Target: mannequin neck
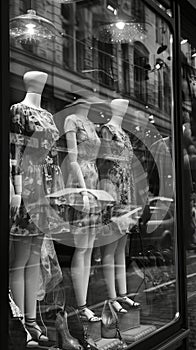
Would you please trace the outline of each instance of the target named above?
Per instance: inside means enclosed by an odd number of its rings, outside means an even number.
[[[77,105],[77,109],[76,113],[86,118],[87,118],[90,106],[90,105],[85,103],[81,103]]]
[[[112,117],[108,124],[114,125],[115,126],[119,129],[122,129],[122,126],[123,116],[118,115],[114,114],[116,115],[112,115]]]
[[[40,93],[32,92],[27,92],[25,97],[23,101],[21,103],[33,108],[42,109],[41,106],[41,95]]]

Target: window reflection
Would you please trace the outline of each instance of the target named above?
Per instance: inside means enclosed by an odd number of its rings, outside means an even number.
[[[71,336],[83,345],[83,340],[79,339],[75,328],[81,320],[73,317],[77,309],[92,341],[102,344],[103,338],[109,345],[115,339],[120,348],[139,340],[173,321],[178,310],[177,299],[175,256],[176,234],[175,219],[175,186],[173,150],[174,146],[173,131],[172,52],[172,34],[167,23],[145,5],[143,1],[122,1],[109,0],[103,1],[54,2],[51,6],[45,1],[40,8],[46,16],[52,16],[58,31],[55,41],[31,49],[11,41],[11,62],[12,88],[11,104],[19,103],[19,114],[17,107],[12,114],[11,147],[12,161],[19,159],[23,166],[21,174],[23,189],[30,180],[25,168],[33,172],[37,167],[42,169],[44,175],[38,181],[41,187],[35,207],[36,213],[29,217],[33,222],[47,208],[49,217],[44,216],[40,232],[49,239],[52,247],[46,244],[41,251],[42,290],[37,290],[39,302],[36,306],[36,314],[28,316],[41,327],[39,311],[47,327],[53,330],[47,339],[53,344],[58,341],[53,332],[56,328],[64,350],[69,345],[59,330],[66,319],[70,326]],[[23,72],[34,70],[47,70],[48,78],[38,111],[29,114],[20,107],[23,93],[35,93],[35,89],[26,91],[22,85]],[[187,61],[182,69],[185,89],[183,90],[185,143],[190,133],[189,123],[194,127],[194,120],[186,111],[190,108],[189,87],[194,91],[195,71],[186,72]],[[38,138],[38,151],[44,149],[47,154],[48,139],[55,141],[50,155],[36,160],[34,148]],[[111,310],[119,325],[119,330],[114,321],[114,332],[106,332]],[[21,310],[25,315],[24,300],[18,299],[12,282],[12,295]],[[47,128],[47,123],[54,123],[59,135],[53,139]],[[47,108],[51,115],[45,121],[42,108]],[[15,162],[11,166],[11,180],[15,179]],[[127,19],[121,28],[115,24],[120,19]],[[170,9],[170,2],[164,1],[164,9]],[[16,272],[16,264],[10,265],[10,272]],[[24,213],[21,208],[14,226]],[[119,333],[123,334],[124,343],[120,340]],[[23,151],[27,151],[24,162]],[[14,1],[14,11],[18,10]],[[42,132],[46,137],[42,141]],[[35,9],[39,11],[38,2]]]

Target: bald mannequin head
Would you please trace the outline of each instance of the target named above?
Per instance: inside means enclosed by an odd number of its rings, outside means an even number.
[[[29,71],[24,74],[23,79],[26,91],[26,92],[33,93],[42,94],[42,92],[46,83],[48,76],[48,74],[44,72],[36,71]]]
[[[129,100],[123,99],[115,99],[111,101],[111,106],[112,114],[120,117],[123,117],[127,111],[128,106],[129,102]]]

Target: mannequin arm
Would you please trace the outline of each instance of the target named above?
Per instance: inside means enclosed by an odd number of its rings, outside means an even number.
[[[76,134],[74,131],[70,131],[66,133],[66,137],[68,153],[69,158],[70,162],[71,171],[74,178],[78,180],[79,187],[84,188],[83,197],[84,205],[85,209],[89,209],[89,204],[87,192],[85,192],[86,185],[84,179],[80,166],[77,160],[78,152],[76,136]]]
[[[107,160],[112,154],[111,145],[113,136],[109,129],[106,127],[104,125],[101,131],[102,139],[102,144],[100,154],[99,158],[100,157],[101,159],[103,155],[104,159],[106,155],[107,156]]]

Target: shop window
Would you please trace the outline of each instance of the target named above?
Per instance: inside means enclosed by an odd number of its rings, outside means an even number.
[[[10,88],[12,104],[10,108],[10,168],[11,207],[17,202],[20,210],[10,212],[10,247],[15,250],[10,259],[10,281],[11,297],[24,314],[30,336],[29,345],[38,347],[38,343],[53,348],[78,348],[79,343],[86,349],[92,347],[102,349],[125,349],[127,345],[137,348],[139,342],[145,341],[151,335],[156,335],[178,320],[180,298],[177,281],[176,256],[176,195],[175,178],[173,100],[172,80],[173,76],[173,60],[167,58],[172,50],[172,43],[166,37],[172,34],[166,21],[158,16],[155,24],[155,14],[145,1],[82,1],[73,2],[57,1],[51,6],[45,1],[45,16],[48,12],[61,33],[54,42],[49,41],[44,48],[51,51],[45,60],[43,56],[29,55],[21,48],[10,47]],[[152,26],[145,26],[145,33],[141,33],[139,26],[116,26],[116,14],[106,9],[106,4],[131,13],[137,23],[144,23],[146,14]],[[157,53],[157,48],[166,42],[165,59]],[[125,344],[119,339],[122,333]],[[98,36],[100,27],[103,35]],[[39,52],[44,53],[42,44]],[[39,14],[39,3],[36,7]]]
[[[75,14],[74,13],[74,9],[72,5],[63,5],[65,4],[61,5],[62,22],[63,42],[63,61],[65,65],[65,67],[71,68],[73,70],[77,69],[76,68],[76,27],[74,18]]]
[[[112,65],[113,63],[112,56],[113,52],[113,48],[111,44],[109,44],[98,42],[98,60],[99,78],[99,82],[102,84],[112,87],[114,82],[113,73],[113,69]]]

